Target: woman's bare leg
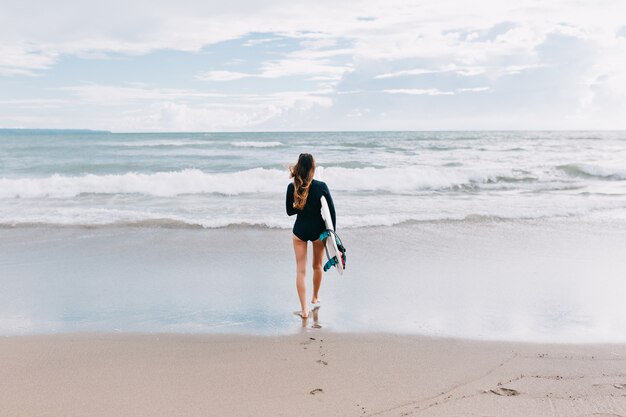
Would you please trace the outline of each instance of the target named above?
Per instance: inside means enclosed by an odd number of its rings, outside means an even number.
[[[307,250],[307,242],[301,240],[294,235],[292,237],[296,262],[296,286],[301,305],[301,313],[303,318],[308,317],[308,312],[306,300],[306,272]]]
[[[313,296],[311,302],[316,303],[319,299],[318,295],[322,280],[323,270],[322,266],[324,251],[324,242],[319,240],[311,242],[313,243],[313,258],[312,262],[313,274]]]

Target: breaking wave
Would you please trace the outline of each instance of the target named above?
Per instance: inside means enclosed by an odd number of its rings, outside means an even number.
[[[557,166],[557,169],[565,173],[570,176],[577,177],[611,180],[626,180],[626,170],[614,169],[587,164],[575,164],[566,164]]]
[[[290,180],[287,172],[279,169],[254,168],[247,170],[231,172],[211,173],[195,169],[147,174],[143,173],[129,172],[123,174],[67,176],[57,174],[42,178],[0,178],[0,198],[31,198],[42,197],[67,198],[85,194],[141,194],[162,197],[171,197],[188,194],[209,194],[236,195],[254,193],[283,193]],[[457,169],[424,167],[394,168],[365,168],[319,167],[316,174],[318,179],[326,181],[332,190],[345,191],[379,191],[393,193],[401,193],[421,190],[444,189],[457,189],[465,187],[478,187],[482,184],[491,185],[501,183],[525,182],[535,180],[522,173],[496,171],[488,172],[480,172],[461,168]]]
[[[239,141],[235,142],[232,142],[232,146],[237,147],[254,147],[259,148],[276,147],[281,146],[284,144],[282,142],[274,141],[270,141],[266,142],[262,141]]]

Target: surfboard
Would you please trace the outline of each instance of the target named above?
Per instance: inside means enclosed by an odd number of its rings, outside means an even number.
[[[325,239],[325,244],[326,254],[329,261],[336,257],[337,261],[335,265],[337,271],[341,276],[343,273],[344,267],[341,255],[341,253],[338,248],[335,236],[333,223],[328,204],[324,196],[320,197],[321,205],[321,215],[325,223],[326,229],[332,232],[329,237]]]

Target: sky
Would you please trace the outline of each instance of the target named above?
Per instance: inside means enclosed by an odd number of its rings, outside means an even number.
[[[626,0],[561,0],[387,1],[205,0],[149,0],[71,1],[0,0],[0,128],[81,128],[117,131],[255,131],[538,129],[626,129]]]

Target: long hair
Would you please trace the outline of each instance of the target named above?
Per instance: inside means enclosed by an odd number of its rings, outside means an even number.
[[[303,209],[306,203],[309,191],[309,188],[313,179],[315,167],[315,161],[312,155],[307,153],[303,153],[299,155],[297,163],[290,167],[290,175],[294,180],[294,200],[293,207],[300,210]]]

